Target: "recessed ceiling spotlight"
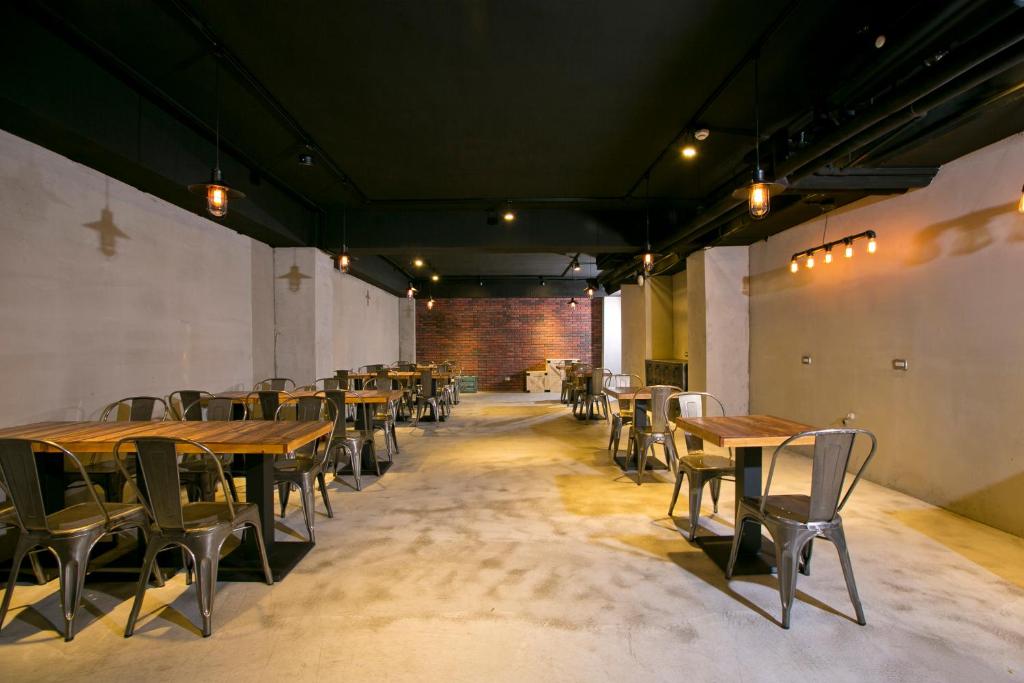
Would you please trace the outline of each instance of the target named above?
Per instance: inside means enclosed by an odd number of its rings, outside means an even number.
[[[710,130],[706,128],[702,128],[694,131],[694,138],[698,141],[703,141],[707,139],[710,135]]]
[[[684,158],[689,159],[694,159],[697,155],[697,148],[693,145],[687,145],[682,148],[681,153]]]
[[[434,282],[438,282],[440,278],[438,274],[437,275],[436,273],[431,275],[431,280]]]
[[[298,160],[298,164],[309,167],[314,165],[313,155],[307,153],[299,154]]]
[[[876,38],[874,42],[875,49],[881,49],[885,45],[886,41],[886,36],[883,34],[879,34]]]
[[[516,217],[516,213],[512,209],[510,203],[502,215],[503,220],[507,223],[515,222]]]
[[[479,283],[478,283],[480,287],[482,287],[484,286],[484,282],[483,279],[479,279]]]
[[[413,261],[413,265],[418,268],[418,267],[422,267],[424,265],[424,261],[420,258],[415,258]]]
[[[546,281],[544,277],[542,276],[540,279],[540,286],[544,287],[545,285],[546,287]]]

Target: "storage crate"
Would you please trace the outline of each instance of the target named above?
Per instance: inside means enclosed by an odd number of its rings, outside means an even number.
[[[477,376],[464,375],[459,378],[459,386],[460,392],[469,393],[477,393]]]

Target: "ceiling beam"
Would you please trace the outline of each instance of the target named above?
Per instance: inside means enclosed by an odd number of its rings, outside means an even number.
[[[445,278],[440,283],[418,284],[419,290],[417,297],[424,299],[432,295],[435,299],[454,298],[567,298],[586,299],[587,280],[583,278],[569,278],[549,277],[543,278],[544,286],[540,277],[491,277],[484,276],[469,278]],[[595,296],[602,296],[601,288],[597,288]]]
[[[938,167],[884,168],[852,168],[840,169],[830,166],[798,180],[789,186],[788,191],[805,193],[812,192],[857,192],[870,191],[874,193],[895,193],[928,186],[938,171]]]

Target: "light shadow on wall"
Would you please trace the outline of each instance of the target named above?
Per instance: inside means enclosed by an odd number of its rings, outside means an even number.
[[[99,238],[99,251],[109,258],[117,254],[117,239],[130,239],[130,237],[117,226],[114,220],[114,215],[109,205],[109,180],[106,180],[106,188],[105,205],[101,208],[99,220],[82,224],[83,226],[96,231]]]
[[[302,280],[307,279],[311,277],[302,273],[297,265],[293,264],[287,273],[278,277],[277,279],[282,279],[288,282],[289,291],[294,292],[300,292]]]
[[[942,239],[945,234],[952,232],[954,236],[946,256],[961,256],[975,253],[993,244],[995,240],[992,233],[992,221],[1001,215],[1015,211],[1015,205],[1007,204],[982,209],[925,227],[914,235],[914,247],[907,261],[907,265],[923,265],[944,255]],[[1010,236],[1009,241],[1024,241],[1024,233],[1018,230],[1016,234]]]

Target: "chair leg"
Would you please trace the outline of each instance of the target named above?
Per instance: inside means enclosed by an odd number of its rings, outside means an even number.
[[[283,482],[278,484],[278,490],[280,505],[280,515],[282,518],[286,516],[286,510],[287,504],[290,494],[290,484]]]
[[[314,493],[311,481],[308,485],[300,486],[300,494],[304,519],[309,535],[311,543],[315,543],[315,537],[314,524],[315,520],[314,497]]]
[[[638,453],[637,478],[637,485],[640,486],[642,482],[643,475],[645,471],[649,451],[653,446],[653,444],[645,439]]]
[[[159,544],[151,541],[147,546],[146,551],[137,585],[135,598],[126,626],[124,634],[125,638],[131,637],[144,599],[144,595],[148,587],[148,577],[155,563],[156,556],[160,548]],[[191,584],[191,565],[186,559],[187,584]],[[183,557],[188,557],[188,552],[183,548]]]
[[[325,479],[323,472],[319,472],[316,476],[317,481],[327,512],[329,518],[333,518],[334,516],[330,500],[328,496]]]
[[[780,598],[782,606],[782,626],[785,630],[790,628],[791,612],[796,590],[798,571],[799,558],[802,551],[802,545],[797,537],[786,538],[787,534],[783,532],[777,536],[772,533],[775,549]]]
[[[46,577],[35,551],[29,551],[27,554],[29,559],[33,574],[36,580],[37,584],[42,585],[46,584]],[[0,619],[0,624],[2,624],[2,619]]]
[[[689,480],[689,504],[690,540],[692,543],[695,539],[699,521],[704,483],[703,478],[699,476],[694,477],[691,473]]]
[[[256,541],[262,567],[267,585],[273,585],[274,581],[270,567],[261,528],[259,524],[251,523],[248,525],[255,530]]]
[[[0,605],[0,629],[2,629],[3,625],[11,600],[23,558],[27,554],[30,547],[27,542],[23,542],[22,538],[19,536],[12,559],[11,569],[9,574],[2,605]]]
[[[212,550],[214,551],[197,558],[196,562],[197,592],[198,607],[203,621],[202,632],[204,637],[209,637],[212,633],[212,613],[215,596],[219,559],[219,547]]]
[[[362,449],[360,448],[351,448],[350,459],[356,490],[361,491],[361,477]]]
[[[812,539],[805,544],[800,563],[800,573],[806,576],[810,575],[811,560],[814,540]]]
[[[615,439],[618,420],[610,420],[611,424],[609,435],[609,440],[607,450],[615,454],[612,449]]]
[[[240,501],[234,478],[229,472],[225,472],[225,478],[228,485],[230,495],[231,495],[233,502],[238,503]]]
[[[686,475],[685,469],[680,468],[677,470],[675,482],[668,512],[668,516],[671,517],[673,513],[680,492],[683,479]]]
[[[851,561],[847,546],[843,527],[839,525],[825,532],[826,537],[833,542],[836,547],[844,574],[849,595],[855,609],[858,624],[865,625],[866,621],[856,585]]]
[[[721,487],[721,478],[716,476],[709,481],[709,482],[713,504],[713,511],[716,515],[718,512],[718,505]]]
[[[730,558],[725,571],[725,577],[727,580],[732,578],[733,573],[736,561],[737,561],[740,542],[742,538],[744,530],[744,526],[749,517],[743,516],[741,512],[736,520],[732,544],[730,554]]]
[[[64,623],[64,641],[72,641],[75,635],[74,622],[84,588],[84,583],[89,556],[92,546],[99,536],[93,537],[93,535],[74,538],[52,547],[58,556],[60,593]],[[149,571],[143,575],[148,582]]]

